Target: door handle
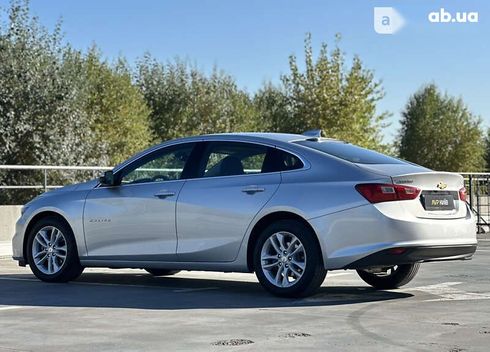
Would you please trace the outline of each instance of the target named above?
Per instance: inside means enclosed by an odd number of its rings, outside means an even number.
[[[163,199],[169,197],[174,196],[175,194],[175,192],[165,190],[161,190],[163,191],[160,191],[153,195],[155,196],[155,197]]]
[[[265,190],[265,188],[254,185],[250,185],[252,186],[248,186],[242,189],[241,191],[248,194],[252,194],[260,192],[264,192]]]

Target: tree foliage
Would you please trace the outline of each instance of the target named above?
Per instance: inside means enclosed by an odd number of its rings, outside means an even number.
[[[290,72],[281,77],[281,86],[275,87],[270,85],[259,91],[255,98],[261,116],[267,120],[267,126],[273,131],[300,133],[306,130],[321,128],[327,136],[355,143],[362,146],[375,149],[383,149],[381,132],[387,113],[376,113],[376,104],[384,95],[380,82],[375,80],[373,72],[365,68],[358,56],[354,58],[351,65],[346,68],[345,57],[338,44],[341,37],[337,36],[335,48],[330,53],[326,43],[322,44],[318,56],[314,58],[310,34],[305,39],[305,70],[300,69],[296,56],[291,55],[289,59]]]
[[[485,165],[486,171],[489,171],[490,169],[490,127],[487,131],[485,138],[485,155],[484,153],[485,161]]]
[[[103,60],[94,48],[83,58],[84,72],[82,83],[87,94],[85,98],[85,109],[91,117],[91,129],[94,133],[97,141],[92,155],[101,163],[108,165],[114,165],[125,160],[131,155],[147,147],[151,139],[151,133],[149,123],[149,117],[150,111],[141,92],[132,82],[132,74],[126,62],[120,58],[113,67]]]
[[[381,84],[356,56],[347,64],[338,36],[332,50],[324,42],[315,57],[310,35],[306,35],[303,64],[294,54],[289,57],[289,72],[281,76],[278,84],[266,83],[253,95],[238,87],[234,78],[215,67],[209,74],[185,61],[159,62],[147,54],[132,67],[122,57],[113,63],[107,61],[95,47],[85,51],[76,50],[63,41],[60,25],[49,31],[30,15],[28,0],[12,0],[10,7],[0,13],[0,47],[0,163],[35,165],[114,165],[152,143],[184,136],[220,132],[260,131],[301,133],[307,130],[321,128],[327,136],[386,152],[389,148],[381,142],[387,113],[376,111],[377,102],[385,96]],[[441,94],[434,85],[428,85],[412,96],[405,109],[400,135],[397,141],[401,157],[435,169],[455,171],[474,171],[483,168],[484,157],[490,165],[490,134],[486,139],[486,154],[479,121],[460,100]],[[5,185],[29,185],[42,183],[43,175],[38,172],[0,172],[0,184]],[[25,202],[34,192],[17,190],[11,193],[0,191],[0,202]],[[87,178],[87,175],[70,175],[50,172],[49,183],[61,184]]]
[[[7,11],[8,24],[0,26],[0,146],[0,163],[5,164],[25,164],[29,165],[48,164],[62,164],[73,165],[93,162],[89,153],[92,134],[88,126],[88,117],[78,99],[76,82],[70,71],[65,69],[63,62],[63,55],[65,48],[61,43],[60,29],[58,25],[53,33],[48,33],[38,22],[36,18],[30,18],[27,5],[15,1]],[[2,174],[2,183],[11,184],[25,183],[26,179],[32,179],[35,175],[28,173],[10,173]],[[80,143],[84,140],[90,143]]]
[[[258,90],[254,97],[254,105],[257,112],[256,115],[260,120],[256,121],[257,130],[267,132],[299,132],[299,129],[303,128],[302,132],[306,131],[306,126],[303,127],[299,126],[294,130],[291,126],[295,123],[290,101],[285,91],[282,86],[276,86],[270,83],[266,83],[262,88]]]
[[[452,171],[480,171],[484,166],[484,140],[480,126],[482,121],[470,112],[462,100],[441,93],[433,83],[423,87],[410,98],[402,115],[401,128],[398,140],[400,157],[435,170]]]
[[[60,43],[59,27],[51,35],[37,23],[37,19],[30,18],[26,7],[12,6],[8,11],[9,27],[0,27],[0,116],[1,120],[0,143],[3,147],[0,151],[0,159],[3,163],[44,164],[55,162],[75,163],[79,161],[87,161],[86,145],[79,143],[82,138],[90,137],[90,132],[86,126],[87,115],[78,101],[77,86],[73,76],[63,67],[63,53],[65,48]]]
[[[247,130],[254,118],[255,111],[247,93],[239,89],[232,77],[215,68],[209,76],[185,62],[177,60],[173,63],[161,64],[147,55],[138,64],[137,84],[140,88],[151,111],[150,116],[150,122],[155,141],[165,140],[190,135]]]
[[[149,111],[139,89],[132,83],[130,70],[122,60],[113,66],[101,60],[94,50],[85,55],[62,42],[61,30],[59,25],[51,32],[44,28],[35,17],[30,16],[28,2],[14,0],[5,13],[8,23],[0,25],[0,146],[0,163],[19,165],[110,165],[123,160],[133,153],[147,146],[150,140],[148,117]],[[41,183],[43,176],[38,172],[20,172],[12,171],[0,173],[0,183],[9,185]],[[34,193],[30,191],[4,192],[0,195],[4,202],[23,198]],[[76,180],[76,176],[62,176],[58,173],[50,172],[50,182],[59,184]]]

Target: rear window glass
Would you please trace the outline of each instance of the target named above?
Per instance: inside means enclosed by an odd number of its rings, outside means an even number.
[[[404,162],[400,160],[380,153],[343,142],[335,141],[312,141],[305,140],[294,142],[296,143],[340,158],[354,163],[367,164],[403,164]]]

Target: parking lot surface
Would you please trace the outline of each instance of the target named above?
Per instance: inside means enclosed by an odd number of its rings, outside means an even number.
[[[5,257],[0,258],[0,351],[159,351],[190,350],[230,351],[257,350],[280,351],[322,350],[327,351],[490,351],[490,240],[482,240],[472,261],[432,263],[423,264],[417,278],[400,290],[376,291],[363,283],[353,271],[337,271],[329,273],[322,287],[316,295],[305,299],[282,299],[271,296],[261,288],[252,274],[182,272],[172,277],[155,278],[141,270],[88,269],[77,281],[67,284],[49,284],[38,281],[27,268],[21,268]]]

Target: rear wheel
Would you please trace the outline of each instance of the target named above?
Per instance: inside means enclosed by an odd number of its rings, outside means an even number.
[[[295,220],[280,220],[267,227],[259,236],[254,249],[254,268],[258,279],[262,286],[274,295],[285,297],[304,297],[310,295],[320,287],[326,275],[326,271],[323,266],[322,255],[315,235],[311,229],[300,222]]]
[[[175,270],[157,269],[148,269],[148,268],[144,270],[146,271],[153,276],[169,276],[174,275],[180,272],[180,270]]]
[[[418,271],[421,263],[414,263],[412,264],[405,264],[388,267],[384,267],[367,269],[358,269],[357,272],[361,279],[375,288],[380,289],[394,289],[402,286],[410,282],[414,278]]]
[[[83,272],[83,268],[80,263],[76,244],[72,230],[65,222],[56,217],[46,217],[37,222],[33,227],[28,235],[27,252],[26,254],[30,268],[36,277],[43,281],[50,282],[66,282],[76,279]]]

